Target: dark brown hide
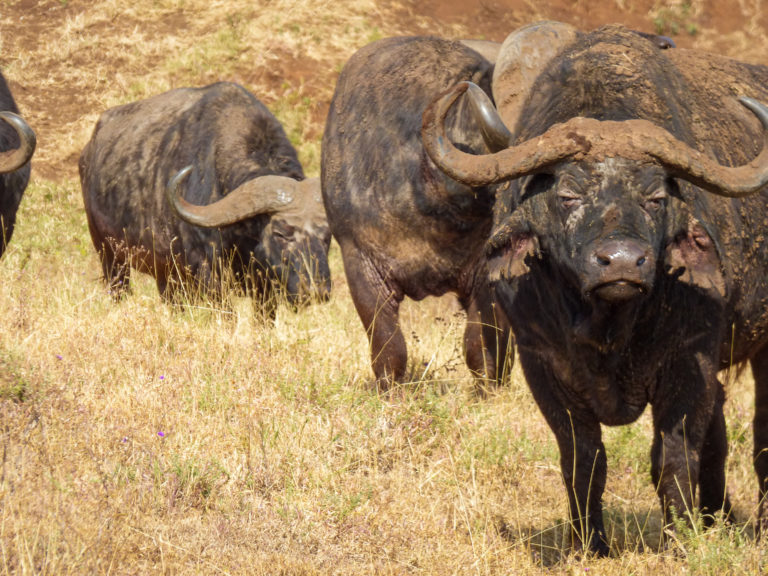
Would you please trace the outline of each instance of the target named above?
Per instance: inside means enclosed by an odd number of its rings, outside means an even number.
[[[80,175],[88,222],[94,244],[101,255],[105,278],[118,293],[127,288],[130,266],[155,276],[160,293],[168,299],[183,285],[186,295],[219,295],[225,275],[244,290],[264,300],[271,310],[274,291],[283,292],[293,304],[312,296],[327,297],[331,285],[327,259],[330,238],[321,203],[313,201],[318,216],[306,226],[280,210],[277,202],[260,202],[266,208],[258,214],[246,213],[233,224],[214,228],[193,225],[178,218],[166,198],[166,188],[171,178],[187,165],[191,167],[180,187],[188,205],[209,206],[234,191],[249,188],[263,176],[303,180],[304,176],[295,152],[277,119],[255,97],[237,84],[219,83],[203,88],[182,88],[104,112],[80,158]],[[280,193],[259,186],[258,192],[268,196]]]
[[[535,81],[515,131],[515,143],[532,151],[513,172],[489,157],[476,159],[493,178],[480,177],[469,168],[474,159],[443,167],[474,185],[517,178],[497,195],[489,253],[496,292],[517,336],[520,359],[532,392],[558,441],[577,545],[583,543],[599,553],[607,553],[601,501],[607,467],[600,424],[618,425],[634,421],[650,403],[653,413],[652,477],[666,515],[672,507],[680,514],[691,509],[698,486],[698,505],[707,513],[730,509],[725,487],[724,466],[727,449],[722,405],[725,396],[716,372],[735,363],[751,361],[756,382],[755,453],[761,501],[765,501],[768,470],[768,217],[765,210],[768,194],[758,181],[753,195],[716,173],[766,172],[757,157],[763,147],[764,131],[756,116],[737,100],[741,95],[768,103],[768,68],[689,50],[660,50],[622,27],[607,27],[585,35],[559,54]],[[642,133],[669,134],[665,146],[687,146],[696,162],[671,162],[636,143]],[[514,151],[502,151],[495,158],[509,157]],[[741,171],[719,168],[750,165]],[[435,127],[426,119],[427,133]]]
[[[16,214],[24,192],[28,184],[31,168],[29,160],[35,148],[34,134],[22,119],[14,117],[12,121],[20,123],[21,130],[0,118],[0,257],[2,256],[12,236],[15,226]],[[4,77],[0,73],[0,112],[8,112],[18,115],[19,111]],[[20,134],[25,135],[24,141],[20,138]]]
[[[423,151],[420,135],[421,114],[433,95],[461,80],[472,80],[489,93],[492,65],[479,54],[460,43],[430,37],[388,38],[361,49],[349,60],[339,78],[324,133],[322,151],[322,186],[330,227],[340,246],[352,297],[370,340],[373,369],[380,386],[405,379],[407,372],[406,344],[398,322],[399,305],[405,296],[418,300],[428,296],[454,292],[468,315],[465,337],[467,364],[474,373],[493,382],[502,379],[507,361],[512,362],[512,339],[506,319],[499,312],[488,284],[483,251],[491,223],[492,190],[473,190],[442,175]],[[449,119],[451,136],[465,149],[487,151],[465,105]]]

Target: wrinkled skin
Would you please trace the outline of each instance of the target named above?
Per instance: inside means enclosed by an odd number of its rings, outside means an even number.
[[[768,227],[766,189],[740,199],[726,198],[692,184],[678,171],[671,173],[659,161],[614,144],[608,135],[604,146],[587,149],[555,164],[538,166],[499,191],[489,251],[489,269],[500,301],[516,333],[520,361],[533,394],[557,440],[577,547],[584,546],[602,555],[609,550],[601,512],[607,465],[600,425],[620,425],[634,421],[650,403],[655,428],[651,452],[652,475],[666,518],[673,509],[682,514],[693,508],[698,488],[698,504],[705,514],[730,513],[724,470],[727,447],[723,412],[724,392],[716,372],[730,365],[750,360],[756,381],[755,460],[762,502],[766,494],[768,431]],[[514,139],[522,143],[578,115],[609,122],[645,118],[726,166],[744,165],[759,153],[763,140],[761,124],[734,97],[741,94],[768,103],[768,69],[689,50],[658,51],[620,27],[605,27],[581,38],[562,51],[539,76],[523,109]]]
[[[474,374],[491,382],[503,379],[507,364],[512,362],[513,342],[506,318],[499,312],[488,283],[483,251],[491,223],[492,190],[472,190],[442,175],[424,153],[420,138],[421,114],[433,95],[462,79],[471,79],[489,93],[492,66],[480,54],[459,43],[430,37],[390,38],[364,47],[349,60],[339,78],[326,125],[322,149],[322,188],[330,227],[340,246],[352,298],[370,340],[373,370],[382,388],[407,376],[407,348],[398,322],[399,306],[405,296],[416,300],[454,292],[468,316],[464,339],[467,364]],[[451,119],[451,136],[467,149],[487,151],[466,108]]]
[[[12,236],[15,226],[16,214],[24,192],[28,184],[31,170],[31,165],[28,161],[25,165],[13,171],[6,173],[0,173],[0,257],[2,256]],[[0,119],[0,151],[4,151],[17,148],[19,144],[19,137],[15,130],[5,122]],[[0,111],[9,111],[18,115],[19,111],[4,78],[0,73]]]
[[[222,288],[222,276],[230,276],[242,289],[267,303],[276,291],[284,293],[290,303],[297,304],[312,296],[326,298],[330,290],[330,276],[327,259],[330,237],[319,194],[308,216],[307,210],[269,211],[220,228],[203,228],[178,219],[166,199],[165,189],[170,179],[185,166],[193,166],[182,186],[184,198],[194,205],[210,205],[245,183],[264,175],[280,175],[301,181],[305,178],[298,159],[279,122],[256,98],[241,87],[230,83],[220,83],[197,89],[177,89],[149,99],[110,109],[103,114],[80,158],[80,174],[88,222],[94,244],[101,256],[105,280],[117,293],[128,288],[130,267],[154,275],[161,295],[170,300],[181,287],[187,295],[199,292],[216,297]]]

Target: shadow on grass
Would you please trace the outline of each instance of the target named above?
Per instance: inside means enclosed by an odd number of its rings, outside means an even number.
[[[754,529],[751,522],[725,525],[719,517],[713,528],[703,529],[700,519],[694,529],[683,523],[665,543],[661,512],[656,506],[654,510],[636,513],[629,508],[610,508],[605,510],[605,524],[610,547],[610,557],[618,557],[625,553],[663,553],[669,548],[680,548],[681,553],[687,556],[689,552],[702,547],[696,539],[702,540],[699,535],[706,534],[728,541],[733,540],[736,534],[739,541],[755,543]],[[560,520],[547,526],[513,525],[500,518],[497,522],[497,529],[502,537],[512,544],[526,547],[530,552],[532,561],[545,568],[553,567],[562,562],[573,552],[570,543],[570,526],[567,520]]]

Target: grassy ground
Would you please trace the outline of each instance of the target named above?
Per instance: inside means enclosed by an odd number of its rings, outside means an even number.
[[[31,23],[39,40],[25,52],[18,49],[27,30],[9,38],[8,12],[0,12],[3,71],[11,78],[22,106],[40,126],[41,145],[33,179],[22,204],[17,232],[0,266],[0,550],[0,574],[588,574],[754,574],[766,570],[766,547],[753,539],[756,487],[751,461],[752,378],[728,373],[729,485],[740,523],[707,531],[680,527],[663,549],[658,505],[649,474],[650,425],[647,413],[633,426],[605,430],[610,469],[605,504],[613,557],[599,561],[567,554],[564,544],[566,505],[554,440],[516,367],[510,386],[481,399],[476,397],[459,348],[464,321],[452,297],[407,304],[402,316],[417,380],[383,397],[372,390],[367,345],[345,283],[337,245],[332,245],[332,300],[297,314],[281,306],[274,324],[263,321],[247,300],[232,296],[226,305],[196,302],[172,308],[161,303],[152,279],[136,274],[133,294],[116,305],[99,280],[100,268],[87,231],[74,162],[101,109],[180,85],[197,85],[223,77],[240,81],[261,95],[287,127],[310,174],[317,175],[324,103],[331,98],[333,76],[353,50],[375,38],[418,28],[418,19],[407,29],[378,3],[338,0],[334,14],[322,9],[332,3],[163,0],[60,2],[27,3],[27,8],[57,15],[58,26]],[[34,107],[62,82],[74,88],[57,109]],[[445,32],[463,35],[467,30],[446,25]],[[329,70],[322,83],[311,69]]]

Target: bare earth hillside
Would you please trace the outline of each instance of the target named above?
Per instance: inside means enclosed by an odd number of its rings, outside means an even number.
[[[294,2],[275,0],[257,3],[216,1],[209,4],[169,0],[152,3],[149,11],[138,4],[99,0],[4,0],[0,12],[0,67],[8,77],[22,109],[38,132],[40,147],[35,160],[36,175],[49,178],[71,177],[76,169],[76,159],[97,116],[105,107],[174,87],[230,80],[242,83],[270,104],[282,97],[306,99],[311,124],[302,135],[306,139],[318,139],[339,69],[354,50],[377,37],[392,35],[431,34],[502,41],[510,31],[533,20],[550,19],[564,21],[586,30],[617,22],[640,30],[671,35],[679,46],[700,48],[756,62],[766,61],[768,46],[760,2],[613,0],[602,2],[551,0],[533,2],[526,0],[406,0],[394,2]],[[212,66],[206,66],[205,44],[225,53],[225,66],[220,66],[217,55],[207,55]],[[271,21],[258,14],[270,11],[281,15]],[[200,50],[197,58],[186,50],[191,46]]]

